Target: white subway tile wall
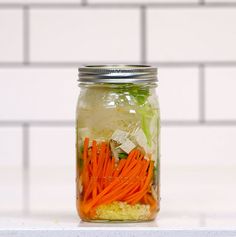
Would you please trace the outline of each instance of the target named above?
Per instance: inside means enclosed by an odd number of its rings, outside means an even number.
[[[30,130],[30,141],[31,145],[30,156],[30,199],[30,211],[41,214],[46,213],[66,213],[75,211],[75,144],[75,132],[73,128],[60,128],[54,127],[50,128],[32,127]]]
[[[23,143],[22,128],[18,127],[11,127],[13,128],[5,127],[0,127],[0,213],[11,212],[15,212],[19,213],[19,212],[23,211],[23,188],[22,184],[23,180]]]
[[[1,28],[0,37],[0,63],[3,62],[22,62],[23,58],[23,47],[22,49],[23,43],[23,13],[21,9],[15,10],[17,9],[1,9],[0,7],[0,30]]]
[[[199,79],[198,81],[199,74],[199,70],[196,68],[164,68],[160,67],[159,70],[160,85],[159,90],[159,98],[160,102],[162,119],[165,120],[190,120],[197,121],[199,118],[199,101],[198,97],[199,93]]]
[[[207,95],[206,102],[206,118],[210,120],[236,120],[236,108],[235,110],[236,95],[235,91],[236,85],[236,67],[212,68],[210,67],[206,69],[206,91]]]
[[[10,120],[12,121],[17,120],[73,120],[75,115],[75,109],[78,93],[79,92],[76,79],[77,77],[77,68],[14,68],[8,69],[4,68],[0,68],[0,96],[5,99],[0,100],[0,107],[5,109],[0,110],[0,120]]]
[[[159,66],[159,94],[163,128],[161,140],[162,168],[162,211],[171,217],[173,213],[194,213],[209,218],[204,223],[211,223],[212,213],[219,215],[227,213],[235,213],[236,152],[234,146],[236,138],[236,111],[235,107],[236,69],[236,1],[202,0],[174,0],[170,1],[156,0],[129,0],[125,1],[103,0],[9,0],[0,0],[0,213],[10,212],[40,214],[63,213],[75,215],[75,131],[74,126],[75,108],[79,90],[77,86],[77,69],[81,64],[92,63],[141,63]]]
[[[217,166],[222,167],[226,165],[231,167],[236,166],[236,162],[234,150],[236,137],[236,127],[223,127],[225,126],[218,127],[212,126],[210,127],[174,127],[163,128],[162,137],[162,145],[163,165],[171,165],[206,166]]]
[[[30,23],[31,41],[31,52],[30,57],[33,62],[62,62],[66,61],[73,62],[82,61],[90,62],[102,60],[107,62],[114,61],[131,61],[138,62],[140,58],[140,42],[139,11],[132,9],[87,9],[81,8],[79,9],[47,9],[31,10],[30,15],[31,25]]]
[[[235,190],[232,190],[235,185],[235,181],[236,177],[235,172],[235,166],[231,167],[212,166],[176,166],[166,166],[162,167],[162,199],[161,204],[162,208],[162,212],[167,213],[170,215],[174,213],[186,215],[193,215],[214,216],[231,217],[235,220],[235,216],[236,208],[234,204],[236,196]]]
[[[213,61],[236,60],[235,50],[232,50],[232,46],[236,40],[236,31],[235,27],[236,17],[236,8],[216,9],[198,9],[183,9],[150,9],[147,14],[148,28],[147,36],[148,42],[148,53],[147,58],[151,61],[192,61],[196,62],[203,61]]]

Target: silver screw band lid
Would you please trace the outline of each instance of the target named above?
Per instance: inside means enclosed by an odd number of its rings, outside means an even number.
[[[85,65],[87,66],[80,67],[79,70],[79,82],[96,83],[148,83],[157,82],[157,69],[158,68],[147,65]]]

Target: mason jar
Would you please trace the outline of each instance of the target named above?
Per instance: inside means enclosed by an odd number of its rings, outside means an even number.
[[[157,94],[157,69],[151,66],[141,65],[90,65],[79,68],[79,82],[80,92],[77,105],[76,118],[76,170],[77,210],[80,217],[83,221],[101,222],[112,221],[117,221],[132,222],[153,220],[156,216],[160,208],[159,179],[160,174],[159,153],[160,115]]]

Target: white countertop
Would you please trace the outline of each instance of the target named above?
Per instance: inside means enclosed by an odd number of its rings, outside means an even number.
[[[236,207],[235,203],[236,197],[235,183],[236,177],[235,167],[224,168],[208,167],[170,167],[162,169],[163,173],[161,192],[162,196],[161,205],[161,212],[155,222],[124,224],[119,223],[113,224],[108,223],[102,224],[87,223],[81,222],[75,213],[75,209],[74,200],[75,200],[73,175],[69,178],[62,174],[71,173],[69,168],[65,173],[65,166],[56,172],[52,167],[50,168],[36,169],[32,171],[33,175],[30,184],[30,192],[28,206],[28,210],[24,209],[31,215],[24,216],[20,215],[24,210],[20,204],[23,203],[16,185],[16,181],[21,180],[17,175],[14,180],[7,176],[10,174],[16,174],[18,170],[1,170],[1,175],[5,172],[6,176],[0,180],[0,237],[14,236],[19,237],[94,237],[98,236],[107,237],[141,237],[148,235],[147,237],[157,236],[170,237],[211,237],[216,236],[225,237],[236,236]],[[53,169],[54,175],[50,175]],[[5,180],[10,181],[5,184]]]
[[[211,216],[202,218],[196,215],[171,215],[161,214],[154,222],[138,223],[85,223],[80,221],[78,217],[71,215],[60,215],[50,216],[44,215],[24,216],[26,217],[18,216],[14,216],[0,217],[0,236],[9,237],[7,236],[28,237],[91,237],[101,236],[106,237],[120,237],[118,236],[127,237],[142,237],[147,235],[150,237],[158,236],[169,237],[205,237],[216,236],[225,237],[236,236],[236,220],[235,216],[228,216],[223,218],[218,216],[215,217]]]

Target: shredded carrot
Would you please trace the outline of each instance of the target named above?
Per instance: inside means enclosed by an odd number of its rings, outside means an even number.
[[[109,147],[108,145],[105,153],[104,156],[104,164],[101,174],[102,181],[101,179],[102,188],[104,189],[105,188],[106,174],[107,167],[109,164],[110,156],[110,152]]]
[[[97,178],[97,173],[98,169],[97,164],[97,145],[96,141],[93,141],[92,148],[92,160],[93,164],[92,162],[93,168],[93,178],[92,176],[93,180],[93,197],[94,199],[97,195],[97,188],[96,184]]]
[[[138,173],[141,167],[141,165],[138,165],[137,169],[132,172],[129,177],[129,179],[125,180],[120,184],[116,185],[116,187],[114,187],[114,191],[111,192],[104,197],[99,200],[99,203],[103,203],[103,200],[106,201],[110,202],[114,200],[118,200],[128,193],[130,191],[135,187],[137,186],[137,183],[135,181],[135,177]],[[130,184],[132,180],[133,184],[130,185]],[[125,187],[127,188],[122,188]]]
[[[95,205],[98,201],[99,200],[113,188],[114,188],[114,191],[111,192],[107,195],[111,195],[123,189],[127,184],[126,182],[122,182],[122,184],[118,186],[120,187],[115,186],[119,183],[120,180],[118,179],[116,179],[108,185],[100,194],[89,203],[87,203],[84,207],[84,211],[87,212],[88,212],[91,207]],[[139,164],[133,171],[128,174],[127,175],[126,179],[133,178],[140,172],[141,165]]]
[[[129,186],[124,189],[123,187],[123,189],[119,189],[119,192],[118,189],[116,193],[111,193],[114,195],[110,196],[107,195],[97,203],[97,205],[102,204],[108,204],[116,200],[121,201],[119,200],[123,200],[121,199],[125,197],[123,196],[126,196],[128,192],[134,188],[136,184],[132,184],[134,185]]]
[[[143,186],[141,190],[135,194],[130,196],[128,199],[126,199],[127,202],[133,204],[137,203],[146,193],[147,191],[148,185],[150,185],[150,183],[152,176],[153,172],[154,162],[151,162],[149,168],[147,177]]]
[[[129,191],[126,195],[128,196],[133,194],[137,191],[139,190],[140,186],[140,182],[138,182],[136,181],[133,186],[134,186],[133,189]]]
[[[83,167],[82,180],[84,186],[87,187],[88,185],[89,180],[88,175],[87,171],[86,173],[87,166],[87,162],[88,150],[89,138],[86,137],[84,141],[83,154],[83,162],[84,160],[83,164],[84,163]]]
[[[100,188],[99,191],[100,193],[102,189],[102,176],[105,159],[106,145],[105,141],[104,143],[103,141],[100,148],[100,150],[97,162],[98,168],[97,176],[97,180],[98,188]]]
[[[137,160],[134,160],[128,163],[131,163],[129,165],[124,167],[120,175],[120,176],[124,176],[125,177],[134,167],[135,169],[136,164],[138,163]]]
[[[124,167],[124,170],[128,167],[130,163],[134,156],[135,157],[137,154],[137,150],[132,150],[129,154],[126,160],[126,163]]]
[[[89,139],[87,136],[84,141],[83,154],[83,159],[85,162],[88,155],[88,149]]]
[[[119,175],[123,168],[126,162],[126,161],[127,160],[123,159],[121,160],[120,160],[118,165],[114,173],[113,177],[117,177]]]
[[[148,200],[147,195],[146,193],[143,197],[143,200],[145,204],[148,204]]]
[[[98,176],[102,175],[101,174],[105,159],[106,144],[104,141],[101,146],[100,151],[98,158]]]
[[[98,192],[99,194],[102,190],[102,188],[100,183],[98,182],[97,181]]]
[[[110,177],[112,177],[115,169],[115,158],[113,157],[111,161],[111,168],[109,176],[110,174]]]
[[[147,197],[147,201],[150,206],[151,211],[155,210],[157,207],[157,201],[151,196],[153,195],[147,194],[146,197]]]
[[[92,191],[93,185],[93,181],[94,180],[90,179],[87,189],[85,190],[84,197],[84,201],[86,201],[91,193]]]
[[[83,195],[83,213],[87,215],[93,215],[97,205],[112,203],[114,201],[125,201],[131,204],[134,204],[140,201],[144,203],[150,204],[151,208],[154,208],[155,201],[148,191],[150,187],[154,164],[148,160],[144,159],[144,156],[140,150],[134,149],[129,153],[127,158],[118,161],[117,166],[115,163],[115,158],[111,156],[110,146],[104,142],[97,144],[95,140],[92,143],[92,150],[88,150],[89,139],[85,138],[84,145],[83,158],[85,162],[82,173],[84,182]]]

